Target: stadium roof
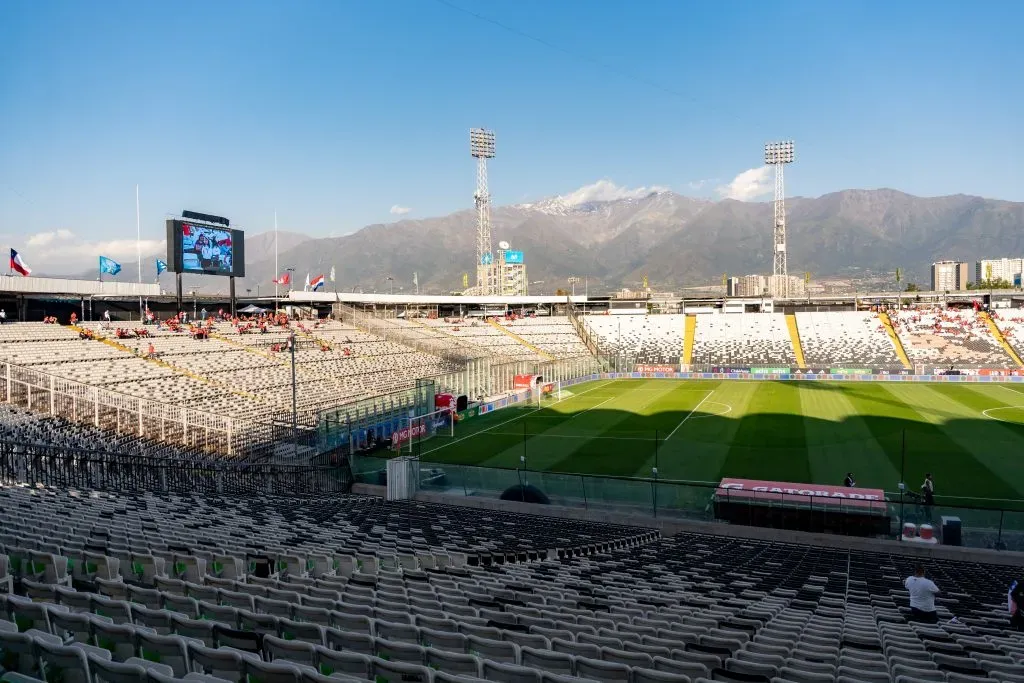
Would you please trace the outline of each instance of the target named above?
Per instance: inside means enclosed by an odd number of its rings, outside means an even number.
[[[0,292],[16,294],[35,295],[53,295],[85,297],[90,296],[120,297],[157,296],[161,294],[159,285],[155,283],[144,283],[90,280],[0,275]]]
[[[561,295],[535,296],[415,295],[405,293],[395,294],[362,293],[344,292],[313,292],[293,291],[287,294],[290,301],[298,303],[323,304],[340,302],[345,303],[368,304],[421,305],[425,306],[455,304],[472,305],[498,305],[505,306],[565,304],[570,298],[573,303],[581,304],[588,302],[588,297],[580,295],[574,296]]]

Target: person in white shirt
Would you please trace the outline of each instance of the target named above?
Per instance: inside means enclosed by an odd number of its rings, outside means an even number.
[[[922,564],[915,567],[915,574],[907,578],[904,583],[909,595],[912,620],[927,623],[937,623],[938,619],[934,601],[935,597],[940,591],[934,582],[925,577],[925,570]]]

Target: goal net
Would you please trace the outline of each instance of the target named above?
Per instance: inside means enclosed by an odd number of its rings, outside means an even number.
[[[417,445],[436,436],[454,437],[454,425],[453,414],[450,409],[443,409],[417,416],[413,416],[402,419],[399,429],[392,433],[392,449],[399,453],[404,452],[411,454]]]
[[[560,401],[571,396],[573,394],[567,390],[563,390],[560,382],[541,382],[537,384],[534,392],[535,396],[535,401],[538,407],[549,405]]]

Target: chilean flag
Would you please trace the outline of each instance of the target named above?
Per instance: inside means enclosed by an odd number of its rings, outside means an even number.
[[[23,276],[27,277],[31,274],[31,270],[23,260],[15,249],[11,248],[10,251],[10,269],[19,273]]]
[[[325,280],[324,274],[320,274],[311,280],[310,283],[311,291],[317,291],[323,287]]]

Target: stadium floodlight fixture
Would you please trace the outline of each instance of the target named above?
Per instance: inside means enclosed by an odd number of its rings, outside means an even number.
[[[495,136],[493,131],[480,128],[475,128],[470,130],[470,134],[471,156],[478,158],[495,158]]]
[[[766,144],[764,150],[764,159],[766,165],[772,165],[790,163],[794,162],[794,145],[793,141],[783,141],[781,142],[775,142]]]

